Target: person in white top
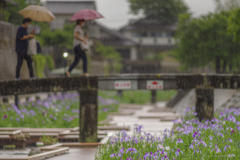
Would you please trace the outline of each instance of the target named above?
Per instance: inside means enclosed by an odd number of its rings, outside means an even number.
[[[88,35],[84,37],[84,32],[83,34],[82,28],[85,23],[85,20],[77,20],[76,23],[76,25],[74,29],[74,40],[73,44],[75,56],[74,62],[70,65],[69,69],[66,72],[66,74],[69,78],[70,76],[70,74],[73,69],[79,63],[80,57],[83,61],[83,69],[85,77],[90,75],[87,73],[87,58],[86,53],[81,47],[81,43],[83,43],[87,45],[87,41],[85,41],[89,38]]]

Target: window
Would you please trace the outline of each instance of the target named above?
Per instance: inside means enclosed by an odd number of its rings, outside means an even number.
[[[147,37],[147,32],[141,32],[141,37]]]
[[[160,35],[156,32],[152,32],[151,35],[151,37],[158,37]]]
[[[140,33],[136,32],[132,32],[132,36],[135,37],[141,37]]]

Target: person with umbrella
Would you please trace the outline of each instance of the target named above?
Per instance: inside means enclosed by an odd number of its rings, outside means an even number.
[[[75,56],[74,62],[70,65],[69,69],[67,70],[65,74],[69,77],[70,77],[70,74],[73,69],[79,63],[80,57],[83,61],[83,68],[84,74],[85,76],[89,76],[88,72],[87,71],[87,59],[86,52],[89,48],[87,41],[88,37],[89,38],[88,34],[84,38],[84,32],[83,34],[82,28],[84,25],[86,20],[91,20],[101,18],[103,18],[103,16],[95,10],[86,9],[84,10],[79,11],[72,16],[70,20],[72,21],[76,21],[76,25],[74,29],[74,40],[73,44]]]
[[[76,66],[79,63],[80,57],[83,61],[83,68],[84,74],[85,76],[89,76],[88,72],[87,71],[87,58],[86,53],[82,47],[81,48],[81,43],[85,43],[83,44],[87,45],[87,39],[89,38],[88,35],[84,37],[84,32],[83,34],[82,28],[84,25],[85,21],[83,18],[82,20],[78,20],[76,21],[76,25],[74,29],[74,40],[73,44],[75,56],[74,62],[70,65],[69,69],[66,72],[66,74],[69,78],[71,72]]]
[[[16,47],[15,49],[18,55],[18,60],[16,69],[16,73],[15,80],[20,80],[20,71],[23,61],[23,59],[26,59],[28,65],[30,77],[31,79],[36,78],[33,73],[32,60],[31,56],[29,55],[28,54],[29,43],[29,39],[34,39],[34,31],[30,34],[27,33],[27,28],[31,25],[32,21],[33,20],[39,22],[50,22],[55,19],[55,16],[48,10],[45,7],[41,6],[34,5],[30,5],[23,9],[24,10],[19,11],[19,15],[20,14],[24,17],[23,21],[23,25],[18,28],[16,39]]]
[[[27,33],[27,29],[31,24],[32,20],[29,18],[24,18],[23,20],[23,24],[18,28],[16,38],[15,50],[17,53],[17,60],[16,73],[15,80],[20,80],[20,71],[24,58],[27,62],[30,76],[30,78],[35,78],[33,73],[32,60],[31,56],[29,55],[27,55],[28,45],[28,40],[32,38],[34,38],[33,32],[30,34]]]

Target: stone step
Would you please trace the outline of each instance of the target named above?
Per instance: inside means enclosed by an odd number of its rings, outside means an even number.
[[[171,109],[163,108],[155,108],[157,109],[152,109],[147,112],[156,112],[154,113],[159,112],[166,112],[175,113],[177,112]]]

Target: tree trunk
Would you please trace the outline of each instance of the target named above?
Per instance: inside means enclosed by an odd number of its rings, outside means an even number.
[[[226,73],[227,64],[227,60],[224,59],[222,69],[222,73]]]
[[[109,74],[114,74],[114,64],[112,63],[114,63],[112,59],[110,59],[109,62],[110,68],[109,72],[111,73]]]
[[[233,66],[231,62],[229,65],[229,73],[232,73],[234,71],[232,70]]]
[[[220,59],[218,56],[215,60],[216,66],[216,73],[221,73]]]

